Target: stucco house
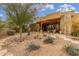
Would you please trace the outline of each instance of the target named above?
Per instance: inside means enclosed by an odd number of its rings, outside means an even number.
[[[61,14],[58,12],[46,15],[46,16],[40,18],[36,23],[36,25],[38,25],[40,30],[43,31],[47,31],[47,26],[52,25],[54,28],[53,27],[52,32],[54,29],[58,32],[60,32],[66,34],[71,34],[73,31],[73,27],[72,29],[73,22],[79,22],[79,14],[71,11],[72,12],[67,12],[63,14]]]

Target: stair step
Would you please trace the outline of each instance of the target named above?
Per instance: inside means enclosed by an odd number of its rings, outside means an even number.
[[[13,56],[13,54],[9,52],[4,56]]]
[[[0,46],[0,51],[2,48],[2,46]]]
[[[7,53],[7,49],[3,49],[5,50],[0,50],[0,56],[2,56],[6,54]]]

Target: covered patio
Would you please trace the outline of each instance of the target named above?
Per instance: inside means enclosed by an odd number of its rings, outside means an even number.
[[[61,18],[56,16],[57,17],[54,17],[50,19],[43,19],[42,21],[38,21],[37,23],[39,26],[40,30],[44,32],[45,31],[50,31],[54,32],[52,31],[59,32],[60,28],[60,22]]]

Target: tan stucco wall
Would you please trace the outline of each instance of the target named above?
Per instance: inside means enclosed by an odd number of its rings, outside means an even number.
[[[71,34],[72,28],[72,23],[71,14],[69,13],[65,13],[62,17],[60,21],[60,28],[63,32],[65,34]]]
[[[72,12],[67,12],[69,13],[65,13],[63,16],[58,13],[50,14],[46,16],[41,19],[41,22],[45,22],[44,21],[52,19],[52,21],[56,21],[54,20],[57,16],[57,18],[61,18],[59,19],[60,21],[60,31],[61,29],[64,34],[69,34],[70,35],[71,34],[73,30],[72,26],[74,22],[79,22],[79,14]],[[39,20],[39,22],[40,22],[40,21]]]

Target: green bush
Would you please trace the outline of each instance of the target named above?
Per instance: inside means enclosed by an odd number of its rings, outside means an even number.
[[[38,45],[34,44],[30,44],[27,49],[29,51],[34,51],[39,49],[41,47]]]
[[[7,35],[14,35],[15,34],[15,30],[10,29],[10,30],[7,31]]]
[[[74,32],[70,35],[74,36],[79,37],[79,31],[75,31],[77,32]]]
[[[43,42],[47,44],[52,43],[54,42],[55,38],[50,37],[48,36]]]
[[[72,56],[79,56],[79,48],[75,46],[69,45],[71,46],[66,47],[66,51]]]

